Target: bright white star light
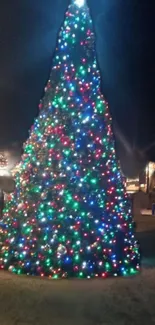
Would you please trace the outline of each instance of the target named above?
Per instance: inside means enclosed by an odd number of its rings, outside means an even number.
[[[84,6],[85,2],[85,0],[75,0],[75,4],[79,7],[80,7]]]

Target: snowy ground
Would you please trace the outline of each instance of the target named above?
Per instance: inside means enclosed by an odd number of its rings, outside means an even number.
[[[69,280],[55,281],[44,279],[21,276],[16,276],[6,272],[0,272],[0,325],[151,325],[155,324],[155,262],[154,258],[155,254],[155,218],[148,216],[143,216],[138,220],[138,236],[141,242],[144,258],[143,263],[144,265],[141,274],[135,277],[104,280]]]

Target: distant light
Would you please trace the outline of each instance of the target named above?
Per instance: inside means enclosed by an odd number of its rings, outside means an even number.
[[[0,177],[6,176],[10,176],[11,175],[9,171],[4,169],[2,169],[4,170],[0,169]]]
[[[5,154],[1,153],[0,154],[0,168],[2,169],[7,167],[8,166],[8,162],[6,157]]]
[[[75,4],[79,7],[81,7],[85,5],[85,0],[75,0]]]

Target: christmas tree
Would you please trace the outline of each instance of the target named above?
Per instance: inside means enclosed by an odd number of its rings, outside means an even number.
[[[18,274],[22,273],[35,275],[48,276],[54,278],[79,277],[91,278],[133,274],[139,270],[139,253],[136,244],[130,206],[118,163],[115,154],[114,142],[108,106],[101,93],[100,76],[95,50],[93,26],[86,0],[72,0],[66,13],[65,20],[60,32],[50,77],[45,90],[45,95],[39,106],[40,112],[31,129],[29,138],[24,146],[24,153],[15,177],[16,183],[15,191],[5,206],[3,225],[1,229],[1,268],[11,269]]]

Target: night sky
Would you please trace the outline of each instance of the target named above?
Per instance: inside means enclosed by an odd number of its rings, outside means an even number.
[[[155,43],[154,33],[155,27],[155,1],[151,0],[88,0],[95,23],[97,52],[102,76],[102,88],[105,96],[108,101],[113,119],[117,121],[122,131],[132,144],[134,141],[139,148],[143,148],[155,140]],[[28,135],[28,131],[38,113],[38,103],[43,94],[43,90],[49,75],[58,32],[64,17],[69,1],[65,0],[1,0],[0,5],[0,146],[9,146],[13,141],[24,142]],[[148,159],[155,159],[155,147],[148,154]]]

